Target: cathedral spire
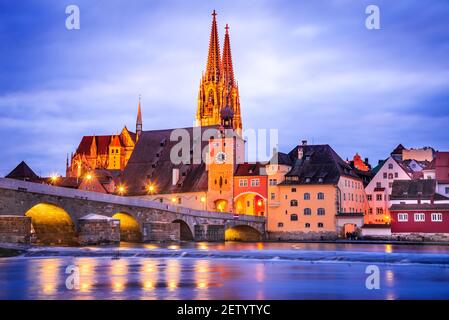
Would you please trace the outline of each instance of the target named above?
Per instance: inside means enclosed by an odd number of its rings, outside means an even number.
[[[217,14],[215,9],[212,14],[213,18],[210,37],[208,57],[206,69],[206,79],[209,81],[213,81],[218,82],[221,76],[220,59],[221,55],[220,54],[220,49],[219,42],[217,25],[216,16]]]
[[[225,36],[223,53],[222,64],[222,69],[224,85],[227,87],[228,86],[233,86],[234,84],[234,75],[232,59],[230,41],[229,31],[229,27],[227,23],[226,25],[225,30]]]
[[[138,111],[136,123],[136,142],[140,137],[142,133],[142,129],[143,125],[142,121],[141,104],[141,96],[139,95]]]

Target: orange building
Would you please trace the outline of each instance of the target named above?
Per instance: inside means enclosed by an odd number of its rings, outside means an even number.
[[[363,225],[363,219],[366,209],[366,199],[362,181],[348,164],[340,158],[329,145],[308,145],[304,142],[295,148],[288,154],[278,153],[272,163],[267,166],[268,182],[268,230],[272,239],[290,239],[288,240],[335,238],[357,230]]]

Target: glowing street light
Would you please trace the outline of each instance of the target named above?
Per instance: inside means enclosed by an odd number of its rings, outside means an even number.
[[[51,181],[53,184],[57,182],[59,178],[57,174],[52,174],[50,180],[51,178]]]
[[[153,194],[155,192],[155,188],[153,184],[152,186],[151,184],[148,186],[148,190],[150,194]]]
[[[89,181],[93,179],[91,178],[93,178],[91,174],[87,174],[86,177],[86,179]]]
[[[126,187],[123,185],[119,185],[117,189],[118,190],[118,194],[122,196],[124,195],[126,191]]]

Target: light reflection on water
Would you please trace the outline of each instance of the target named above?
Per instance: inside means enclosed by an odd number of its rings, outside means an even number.
[[[365,285],[367,263],[330,263],[264,260],[189,258],[146,258],[135,257],[116,259],[108,257],[62,257],[60,258],[21,258],[0,260],[0,299],[205,299],[402,299],[449,298],[449,268],[443,266],[427,265],[386,264],[379,266],[381,271],[381,290],[366,290]],[[272,244],[237,244],[233,245],[197,243],[188,245],[199,251],[217,250],[221,247],[223,251],[246,249],[260,250],[262,255],[264,249],[273,249]],[[79,266],[80,282],[79,290],[68,290],[65,285],[66,269],[70,265]],[[400,248],[392,246],[380,245],[371,250],[387,253],[420,250],[412,247]],[[424,251],[437,252],[444,249],[440,247],[429,247]],[[153,251],[161,246],[152,244],[145,248]],[[184,247],[178,245],[174,250]],[[282,251],[287,247],[282,244]],[[316,251],[317,246],[311,248]]]

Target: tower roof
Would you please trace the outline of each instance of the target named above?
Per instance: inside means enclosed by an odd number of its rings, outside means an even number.
[[[226,30],[225,35],[224,46],[223,51],[222,66],[223,80],[224,78],[225,85],[231,85],[231,87],[234,83],[234,75],[232,59],[231,48],[230,44],[229,27],[227,23],[225,29]]]
[[[213,18],[212,22],[210,38],[209,46],[208,57],[205,76],[210,81],[214,81],[218,82],[221,76],[220,59],[221,58],[217,26],[216,17],[217,16],[215,9],[212,14]]]
[[[38,179],[38,177],[30,167],[23,161],[5,177],[7,178],[22,180],[34,180]]]

